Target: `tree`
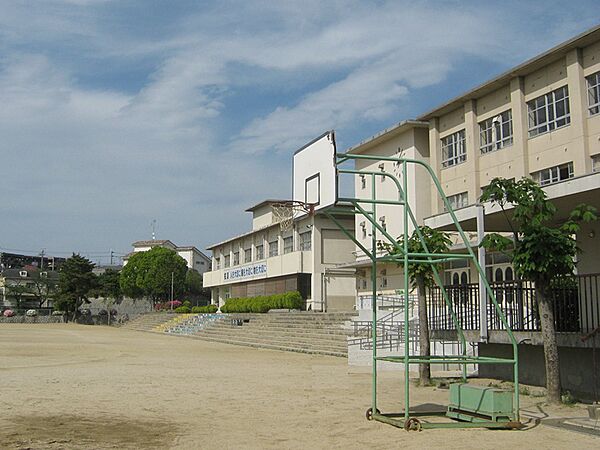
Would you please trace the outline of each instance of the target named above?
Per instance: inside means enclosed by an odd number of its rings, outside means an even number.
[[[188,296],[193,299],[197,300],[201,298],[205,300],[210,298],[209,290],[203,287],[203,279],[201,274],[197,270],[193,269],[188,269],[185,279],[184,295]]]
[[[106,271],[97,276],[97,287],[94,292],[94,297],[102,297],[106,299],[111,299],[117,302],[121,300],[122,296],[122,292],[120,284],[120,272],[113,269],[107,269]]]
[[[9,284],[6,287],[8,295],[13,297],[15,301],[17,309],[21,309],[22,305],[23,298],[31,295],[31,290],[24,284],[20,281]]]
[[[67,314],[73,311],[73,319],[77,318],[78,312],[80,307],[84,302],[89,303],[88,298],[96,287],[96,275],[92,272],[94,265],[89,259],[73,253],[72,257],[68,258],[62,266],[59,275],[57,298],[54,303],[55,309],[65,311]]]
[[[556,339],[551,289],[552,284],[562,277],[572,275],[575,267],[574,259],[578,251],[575,235],[580,229],[580,223],[597,220],[596,209],[585,205],[580,205],[573,209],[566,220],[560,225],[555,225],[556,208],[547,198],[546,193],[533,180],[526,178],[516,181],[496,177],[484,190],[481,197],[482,202],[489,202],[500,206],[512,233],[512,240],[502,235],[495,233],[488,234],[481,244],[488,249],[512,253],[512,259],[515,272],[520,279],[527,279],[534,282],[544,348],[547,393],[549,402],[556,403],[560,402],[561,389],[558,353]],[[511,218],[506,208],[510,205],[514,206]]]
[[[430,356],[430,337],[426,296],[426,288],[433,284],[433,265],[427,262],[427,257],[411,257],[411,259],[422,259],[424,263],[409,263],[408,272],[410,283],[417,289],[419,320],[419,344],[421,356]],[[409,238],[407,244],[409,253],[446,253],[450,251],[451,241],[446,233],[422,225],[419,229],[422,236],[422,241],[416,229]],[[431,372],[429,363],[421,363],[419,369],[420,385],[427,385],[431,383]],[[402,252],[398,249],[404,246],[403,236],[397,239],[398,247],[383,242],[380,247],[385,248],[391,255],[402,257]]]
[[[39,270],[31,271],[31,276],[30,280],[32,284],[30,291],[32,296],[37,300],[39,308],[43,307],[46,302],[53,296],[57,288],[58,284],[57,280],[50,276],[51,272],[43,272]]]
[[[149,298],[152,302],[169,300],[170,296],[172,283],[174,290],[174,296],[183,293],[187,268],[187,262],[174,251],[167,248],[157,246],[147,251],[134,253],[121,271],[120,284],[123,294],[133,298]]]

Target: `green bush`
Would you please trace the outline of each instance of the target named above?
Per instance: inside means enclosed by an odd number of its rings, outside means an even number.
[[[191,302],[188,300],[187,300],[183,302],[183,306],[187,306],[189,308],[193,307],[192,306]]]
[[[196,306],[192,307],[191,312],[196,314],[209,313],[216,313],[218,309],[219,308],[215,305],[210,304],[212,305],[200,306]]]
[[[179,306],[181,307],[177,307],[174,311],[177,313],[190,313],[190,308],[187,306]]]
[[[292,291],[284,294],[278,294],[270,296],[262,296],[247,298],[238,298],[228,299],[225,304],[221,307],[221,311],[225,313],[244,313],[248,312],[257,313],[265,313],[272,309],[303,309],[305,304],[304,300],[298,291]]]

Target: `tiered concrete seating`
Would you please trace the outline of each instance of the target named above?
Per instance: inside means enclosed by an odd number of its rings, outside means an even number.
[[[199,332],[194,336],[201,339],[231,344],[288,351],[336,356],[341,357],[347,357],[347,337],[351,331],[346,324],[356,313],[282,312],[280,313],[254,314],[231,314]]]

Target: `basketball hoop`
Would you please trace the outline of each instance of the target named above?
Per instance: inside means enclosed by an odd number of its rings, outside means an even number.
[[[310,215],[314,215],[314,205],[295,201],[285,201],[287,202],[273,203],[271,205],[273,216],[273,223],[279,223],[281,231],[287,231],[292,230],[295,212],[302,212],[307,213]]]

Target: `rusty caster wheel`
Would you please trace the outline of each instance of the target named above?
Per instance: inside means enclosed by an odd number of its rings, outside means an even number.
[[[365,413],[367,420],[371,421],[372,419],[373,421],[373,413],[372,408],[368,408],[370,409],[367,409],[366,414]],[[376,413],[379,414],[381,413],[379,409],[376,409]]]
[[[407,431],[422,431],[422,429],[421,422],[416,418],[410,418],[408,419],[407,419],[404,425],[404,429]]]

